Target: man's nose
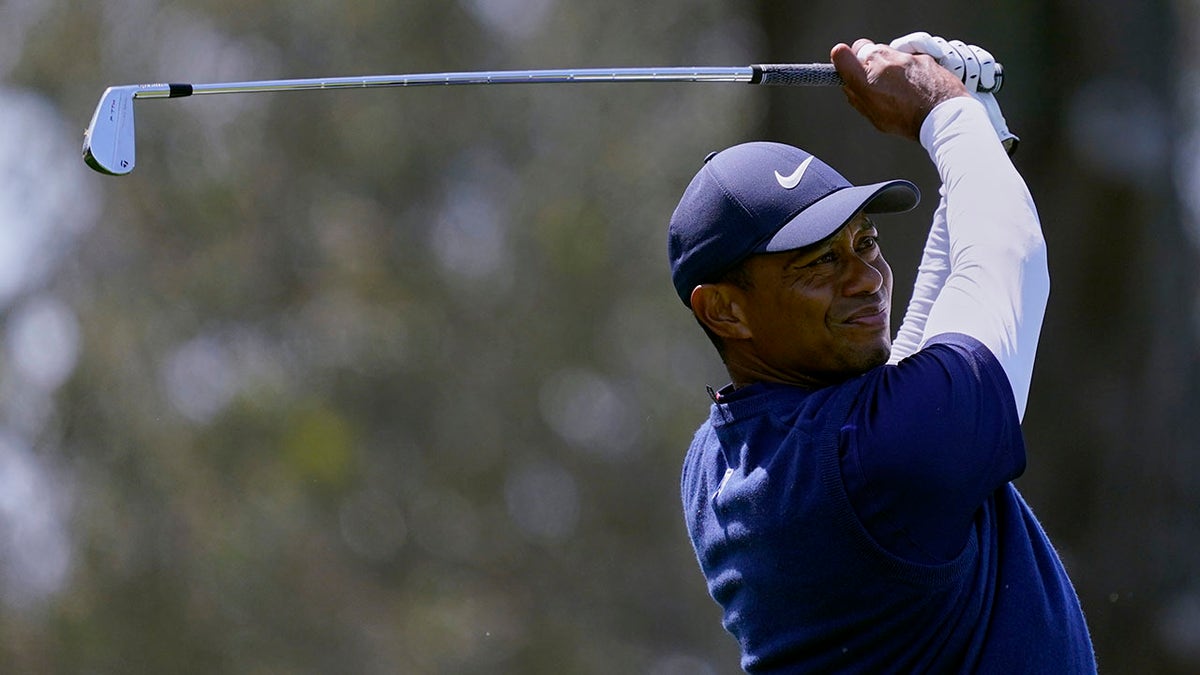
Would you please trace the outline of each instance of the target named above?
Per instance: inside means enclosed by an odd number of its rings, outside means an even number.
[[[873,264],[855,253],[849,256],[843,287],[844,294],[850,296],[876,294],[882,287],[884,280],[883,272]]]

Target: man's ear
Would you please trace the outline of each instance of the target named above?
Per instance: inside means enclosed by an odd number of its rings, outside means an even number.
[[[716,284],[702,284],[695,287],[690,296],[691,307],[697,319],[716,335],[727,340],[749,340],[752,336],[743,307],[743,299],[734,286],[730,284],[718,283]]]

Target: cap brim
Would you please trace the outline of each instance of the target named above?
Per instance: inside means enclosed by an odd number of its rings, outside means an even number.
[[[797,249],[817,243],[838,231],[860,211],[871,214],[880,213],[898,213],[910,210],[918,204],[920,197],[919,189],[907,180],[893,180],[869,185],[848,187],[832,193],[808,207],[786,224],[764,245],[760,248],[758,252],[779,252]]]

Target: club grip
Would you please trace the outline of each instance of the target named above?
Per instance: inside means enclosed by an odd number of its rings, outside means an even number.
[[[832,64],[814,63],[810,64],[762,64],[752,65],[752,84],[787,86],[840,86],[844,84]],[[1004,84],[1004,70],[1002,64],[995,63],[994,84],[991,88],[978,88],[981,93],[998,93]]]
[[[753,74],[752,84],[787,86],[840,86],[844,83],[832,64],[816,63],[809,64],[760,64],[752,66]]]

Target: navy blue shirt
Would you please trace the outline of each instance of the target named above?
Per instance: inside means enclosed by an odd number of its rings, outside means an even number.
[[[1001,366],[983,344],[964,335],[943,335],[898,365],[880,367],[838,385],[815,390],[765,382],[723,394],[696,435],[683,466],[682,494],[688,530],[711,594],[724,610],[723,624],[741,644],[743,668],[749,672],[870,672],[1092,673],[1096,668],[1090,639],[1077,596],[1048,538],[1011,482],[1025,470],[1025,451],[1011,390]]]

